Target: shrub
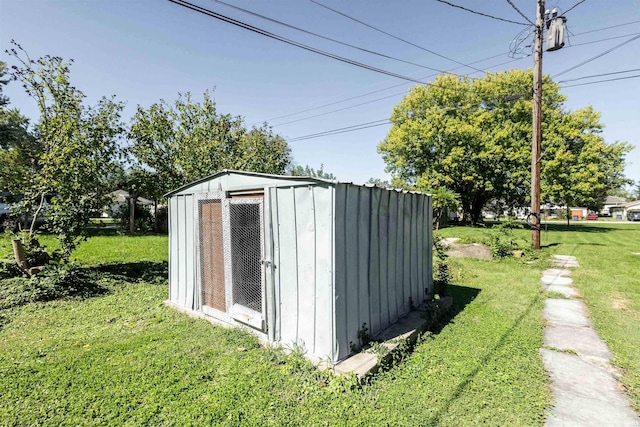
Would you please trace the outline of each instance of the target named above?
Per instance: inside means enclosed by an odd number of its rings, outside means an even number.
[[[146,232],[152,230],[154,222],[153,215],[146,207],[138,203],[135,203],[134,212],[134,229],[137,231]],[[129,230],[130,210],[130,206],[127,199],[127,203],[124,203],[119,206],[114,215],[114,219],[118,220],[119,223],[122,230]]]
[[[72,264],[50,264],[40,274],[29,277],[17,276],[6,278],[0,281],[0,310],[39,301],[48,301],[60,298],[75,296],[85,297],[105,293],[106,289],[99,285],[88,272]]]
[[[446,253],[446,245],[443,238],[440,236],[435,236],[433,242],[434,253],[436,257],[436,260],[434,272],[434,293],[441,297],[447,295],[447,288],[452,278],[447,261],[448,256]]]

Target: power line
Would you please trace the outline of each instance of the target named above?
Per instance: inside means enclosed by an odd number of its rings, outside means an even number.
[[[366,129],[374,127],[386,125],[390,123],[390,119],[382,119],[380,120],[373,121],[336,129],[321,132],[287,139],[286,138],[287,142],[294,142],[326,136],[329,136]]]
[[[586,79],[605,76],[611,75],[622,74],[636,71],[640,71],[640,69],[628,69],[630,70],[626,70],[613,72],[598,74],[588,76],[584,76],[571,79],[564,80],[555,82],[559,84],[569,82]]]
[[[632,21],[627,23],[619,24],[605,27],[596,29],[574,34],[573,37],[577,36],[595,32],[597,32],[619,27],[631,25],[636,23],[640,23],[640,20],[635,20],[637,21]]]
[[[636,36],[631,38],[601,53],[565,70],[552,76],[554,78],[573,70],[578,68],[603,56],[629,43],[639,38],[640,38],[640,34]]]
[[[405,90],[404,92],[395,93],[391,95],[357,104],[342,108],[306,117],[274,125],[272,126],[282,126],[302,121],[323,116],[355,108],[360,106],[369,104],[394,97],[405,94]]]
[[[277,127],[286,125],[331,114],[355,108],[401,95],[403,95],[407,92],[403,91],[404,92],[395,93],[391,95],[356,104],[346,107],[329,111],[314,115],[282,123],[273,124],[272,127]],[[445,90],[449,90],[457,93],[458,90],[432,83],[425,83],[424,86]],[[512,60],[491,66],[490,68],[519,60],[518,58],[517,60]],[[318,107],[302,111],[305,112],[320,108],[322,107]],[[288,114],[287,116],[301,114],[302,112]],[[358,97],[366,96],[372,93],[364,94]],[[325,106],[337,104],[335,103],[324,105]],[[389,88],[376,91],[388,90]],[[343,101],[338,101],[337,103],[345,102]],[[403,84],[398,86],[405,85]],[[352,99],[357,97],[353,97]],[[269,121],[274,119],[270,119]]]
[[[404,86],[408,83],[401,83],[359,95],[343,99],[298,111],[267,119],[261,122],[256,122],[251,125],[264,122],[268,122],[301,114],[320,109],[336,105],[385,91]],[[396,93],[387,97],[378,98],[374,100],[356,104],[343,108],[326,112],[311,116],[273,125],[275,127],[281,126],[314,118],[354,108],[403,94],[404,92]],[[489,69],[514,62],[525,58],[514,59],[485,67]],[[505,55],[506,51],[499,54],[470,63],[475,64]],[[421,77],[421,79],[427,79],[434,76],[432,75]],[[430,86],[438,86],[431,83],[424,83]],[[462,66],[451,69],[451,71],[462,68]],[[597,40],[588,43],[595,43],[602,40]],[[572,46],[564,46],[567,48]],[[603,39],[603,41],[610,39]]]
[[[479,72],[485,71],[472,66],[468,64],[463,63],[451,58],[431,50],[407,40],[394,35],[376,27],[351,16],[345,13],[325,5],[315,0],[309,0],[313,3],[324,8],[342,16],[381,33],[427,52],[434,55],[472,69]]]
[[[452,7],[461,9],[475,14],[490,18],[501,21],[520,25],[529,26],[530,24],[506,19],[487,14],[470,9],[469,9],[465,7],[450,3],[448,1],[442,0],[435,0],[438,2],[446,4]]]
[[[220,0],[213,0],[213,1],[242,12],[268,21],[303,33],[329,41],[367,53],[412,65],[438,72],[445,72],[445,71],[413,62],[405,60],[385,54],[354,45],[335,39],[294,26],[286,23],[246,9],[230,4]]]
[[[563,13],[563,15],[565,15],[578,6],[586,1],[587,0],[581,0],[579,1]]]
[[[252,125],[264,122],[269,122],[280,119],[331,106],[357,99],[406,85],[408,83],[402,83],[390,86],[385,88],[369,92],[359,95],[343,99],[303,110],[271,118],[258,122],[251,123]],[[512,59],[508,61],[492,65],[486,68],[491,68],[517,61],[524,58]],[[496,55],[473,62],[474,63],[483,62],[487,60],[502,56],[506,53],[502,53],[497,55]],[[423,83],[426,85],[432,87],[440,87],[432,83]],[[364,103],[352,105],[352,107],[368,104],[370,102],[364,102]],[[436,75],[423,76],[422,79],[427,79]],[[403,92],[388,96],[390,97],[395,96],[403,93]],[[275,126],[280,126],[286,123],[272,125]],[[451,70],[454,70],[461,67],[457,67]],[[379,98],[378,100],[386,99],[384,98]],[[339,110],[335,110],[328,113],[334,112]],[[447,89],[446,87],[442,87],[443,89]]]
[[[511,0],[506,0],[511,7],[519,14],[528,22],[532,25],[535,26],[535,24],[522,12],[521,12]]]
[[[582,43],[572,44],[565,46],[565,48],[569,47],[573,47],[585,45],[602,42],[616,39],[628,37],[640,34],[640,33],[636,32],[637,33],[631,33],[619,36],[596,40]]]
[[[577,84],[562,86],[562,88],[566,88],[580,86],[595,84],[613,81],[629,79],[636,78],[640,77],[640,73],[639,75],[636,75],[623,77],[608,79],[601,80],[597,81],[581,83]]]
[[[422,81],[372,66],[334,54],[315,48],[275,34],[243,22],[234,19],[188,2],[184,0],[168,0],[173,3],[222,21],[256,33],[303,49],[320,55],[346,63],[352,65],[382,74],[416,83],[422,84]]]

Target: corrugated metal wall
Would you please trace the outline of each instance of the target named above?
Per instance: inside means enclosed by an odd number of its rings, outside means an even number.
[[[427,195],[392,191],[346,184],[337,184],[335,191],[335,304],[336,340],[333,353],[341,360],[350,352],[350,344],[359,345],[358,332],[366,322],[369,335],[375,335],[409,312],[411,303],[418,306],[424,299],[426,289],[432,290],[432,270],[431,199]]]
[[[199,308],[199,296],[196,291],[195,274],[195,258],[196,244],[194,240],[194,195],[176,195],[169,198],[169,277],[170,288],[169,295],[170,301],[184,308],[195,310]]]
[[[334,188],[330,186],[301,186],[273,187],[269,189],[270,218],[273,247],[273,300],[275,304],[272,339],[286,344],[295,343],[311,354],[319,358],[335,359],[334,348],[335,330],[333,306],[333,218]]]

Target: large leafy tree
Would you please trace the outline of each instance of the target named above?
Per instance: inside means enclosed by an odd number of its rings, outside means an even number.
[[[594,210],[599,210],[609,192],[625,185],[629,181],[623,176],[625,155],[632,148],[629,144],[621,142],[606,144],[601,135],[603,126],[599,121],[601,115],[589,107],[563,115],[557,124],[557,132],[549,132],[545,139],[546,147],[542,160],[542,191],[545,198],[550,201],[568,206],[584,206]]]
[[[283,174],[290,163],[290,148],[284,139],[274,134],[268,126],[254,127],[249,130],[244,126],[242,118],[219,113],[210,95],[207,91],[202,102],[195,102],[189,93],[180,96],[172,105],[162,101],[153,105],[147,109],[139,106],[133,120],[129,136],[133,142],[131,151],[143,168],[147,168],[157,173],[157,177],[164,193],[190,182],[207,176],[223,169],[234,169],[277,174]]]
[[[33,161],[38,148],[33,137],[28,131],[29,120],[16,109],[10,107],[10,100],[3,93],[3,87],[9,83],[10,79],[6,71],[6,63],[0,61],[0,166],[0,191],[19,192],[27,181],[33,170],[37,166]]]
[[[27,218],[33,218],[29,231],[29,237],[33,239],[35,218],[40,215],[45,215],[49,230],[56,234],[61,244],[60,258],[65,260],[80,241],[86,237],[85,231],[90,219],[108,203],[109,177],[116,168],[120,153],[119,139],[125,130],[119,116],[124,105],[109,98],[101,98],[95,106],[85,106],[83,93],[70,84],[70,65],[61,58],[48,55],[33,61],[20,46],[16,44],[9,52],[19,63],[12,67],[12,77],[21,82],[27,94],[35,100],[41,115],[33,130],[34,142],[38,148],[30,152],[30,163],[34,165],[23,185],[24,200],[17,207],[17,213]],[[45,202],[48,198],[49,204],[45,207]]]
[[[388,172],[421,190],[444,187],[460,195],[460,202],[467,221],[478,222],[481,218],[481,210],[490,200],[500,200],[506,207],[527,204],[530,192],[531,133],[531,71],[513,70],[493,74],[474,80],[448,75],[439,75],[432,85],[416,86],[392,112],[392,127],[386,138],[378,147],[386,163]],[[597,169],[603,173],[589,175],[590,181],[597,181],[599,185],[580,185],[584,190],[572,197],[572,201],[595,200],[619,178],[620,168],[624,163],[625,144],[606,145],[599,134],[600,125],[590,109],[567,112],[564,108],[565,97],[559,93],[560,87],[545,75],[543,99],[543,148],[542,169],[544,183],[559,182],[560,168],[546,163],[551,159],[557,159],[560,165],[564,164],[560,147],[568,147],[574,155],[575,168]],[[592,142],[597,139],[608,155],[600,157],[580,154],[577,149],[593,150]],[[566,187],[585,179],[584,175],[569,174],[563,185]],[[559,193],[553,192],[551,184],[545,184],[543,198],[556,199]],[[571,141],[588,141],[586,144],[571,145]]]

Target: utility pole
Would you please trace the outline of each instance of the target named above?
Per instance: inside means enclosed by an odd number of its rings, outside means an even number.
[[[541,140],[542,102],[542,47],[544,26],[545,4],[545,0],[537,0],[537,9],[534,50],[533,85],[533,106],[531,174],[532,178],[531,187],[531,202],[532,234],[533,249],[540,249],[540,174]]]

